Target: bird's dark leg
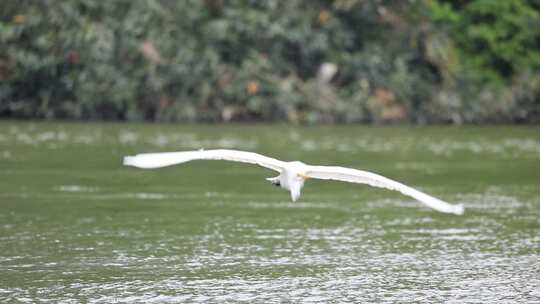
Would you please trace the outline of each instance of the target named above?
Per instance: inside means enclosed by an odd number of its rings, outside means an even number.
[[[268,178],[266,179],[269,181],[275,186],[279,186],[277,187],[281,186],[279,176],[278,177]]]

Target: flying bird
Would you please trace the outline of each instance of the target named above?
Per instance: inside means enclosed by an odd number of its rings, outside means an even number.
[[[207,150],[138,154],[134,156],[126,156],[123,160],[123,165],[147,169],[170,166],[194,160],[223,160],[254,164],[279,172],[279,176],[267,178],[273,185],[278,186],[290,191],[292,201],[296,201],[300,196],[304,184],[307,179],[315,179],[332,180],[363,184],[398,191],[419,201],[429,207],[441,212],[461,215],[464,211],[464,206],[460,204],[450,204],[406,185],[380,175],[371,172],[338,166],[318,166],[308,165],[299,161],[286,162],[252,152],[224,149],[216,149],[214,150]]]

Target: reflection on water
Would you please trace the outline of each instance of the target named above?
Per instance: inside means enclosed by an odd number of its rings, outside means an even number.
[[[252,130],[229,128],[148,127],[127,125],[46,125],[5,123],[0,130],[0,279],[0,302],[187,303],[258,302],[264,303],[377,302],[540,302],[540,190],[537,182],[540,135],[519,128],[512,132],[486,128],[473,134],[434,129],[410,130],[315,128],[286,131],[269,127]],[[181,167],[146,171],[120,167],[121,155],[156,149],[200,148],[196,145],[258,149],[262,152],[324,163],[343,163],[357,167],[378,169],[453,202],[466,204],[467,210],[464,216],[439,214],[408,198],[386,191],[333,183],[315,182],[307,184],[304,195],[299,202],[291,203],[287,193],[269,185],[263,179],[270,172],[247,166],[218,163],[192,163]]]

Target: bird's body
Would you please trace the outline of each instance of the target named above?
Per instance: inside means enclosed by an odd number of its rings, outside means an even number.
[[[295,201],[299,198],[306,179],[313,178],[327,180],[333,180],[365,184],[376,187],[395,190],[414,198],[428,206],[441,212],[459,214],[465,212],[462,204],[453,205],[426,194],[413,188],[371,172],[349,168],[334,166],[314,166],[305,164],[299,161],[286,162],[251,152],[223,149],[216,150],[207,150],[140,154],[133,156],[128,156],[124,158],[123,164],[140,168],[158,168],[200,159],[213,160],[227,160],[255,164],[279,172],[278,176],[266,179],[273,184],[290,191],[292,200]]]
[[[291,161],[293,162],[288,162],[286,167],[281,171],[279,175],[273,178],[266,178],[272,183],[285,189],[290,191],[292,201],[295,201],[299,198],[305,181],[307,177],[306,173],[307,165],[299,161]]]

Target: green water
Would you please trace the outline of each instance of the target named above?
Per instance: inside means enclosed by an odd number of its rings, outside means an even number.
[[[367,302],[540,302],[540,128],[509,127],[435,128],[365,127],[208,126],[52,123],[25,123],[0,121],[0,302],[99,303],[191,303],[258,302],[262,303]],[[308,180],[300,200],[292,204],[288,193],[263,180],[275,173],[252,165],[221,162],[194,162],[153,171],[121,167],[121,156],[143,152],[198,149],[203,148],[233,148],[259,152],[285,160],[301,160],[307,163],[341,165],[375,171],[454,203],[463,203],[467,208],[463,217],[438,213],[396,193],[360,185]]]

